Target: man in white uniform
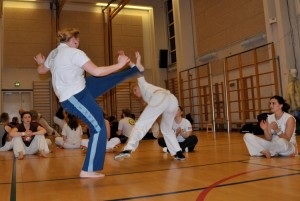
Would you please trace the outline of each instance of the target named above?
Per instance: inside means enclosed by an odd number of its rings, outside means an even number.
[[[176,160],[185,160],[185,156],[183,155],[175,134],[172,128],[173,121],[176,115],[178,107],[178,101],[176,97],[167,90],[153,85],[148,83],[143,76],[138,78],[138,85],[134,86],[133,93],[138,97],[142,97],[147,104],[146,108],[143,111],[135,125],[130,135],[128,142],[123,151],[116,155],[115,156],[115,160],[119,160],[130,157],[132,152],[135,151],[139,144],[139,141],[142,139],[158,117],[162,114],[162,118],[160,126],[163,135],[167,146],[170,153]],[[141,57],[139,53],[140,52],[136,52],[136,59],[137,57],[136,66],[139,67],[143,67],[141,63]]]

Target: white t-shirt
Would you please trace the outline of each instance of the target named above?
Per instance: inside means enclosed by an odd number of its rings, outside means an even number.
[[[180,127],[182,132],[192,131],[192,126],[189,120],[188,120],[184,118],[183,117],[181,121],[178,125],[175,121],[175,119],[172,126],[172,128],[176,133],[176,129],[179,127]],[[180,142],[186,141],[184,140],[186,139],[179,134],[177,137],[177,141]]]
[[[79,144],[80,146],[82,137],[83,132],[82,131],[82,127],[80,125],[75,129],[77,130],[73,130],[68,126],[67,122],[66,124],[64,124],[62,131],[62,135],[66,137],[67,138],[66,142],[70,144]]]
[[[292,115],[285,112],[284,112],[282,116],[279,120],[276,120],[275,115],[275,114],[268,115],[268,119],[267,119],[269,124],[273,123],[271,122],[276,122],[281,131],[285,132],[287,120],[291,117],[292,117],[295,122],[296,122],[295,118]],[[295,131],[296,129],[295,127],[292,135],[290,141],[291,142],[295,144],[296,144],[296,135]],[[277,135],[277,133],[273,130],[271,128],[271,131],[273,135]]]
[[[135,122],[132,118],[128,117],[126,117],[122,118],[119,122],[118,126],[118,130],[121,130],[123,135],[127,137],[129,137],[133,127],[134,127]]]
[[[44,63],[45,67],[49,68],[52,74],[52,83],[54,91],[58,98],[60,102],[62,102],[68,99],[72,96],[82,91],[85,87],[84,69],[81,67],[90,60],[84,52],[76,48],[70,47],[62,42],[57,48],[51,51]]]

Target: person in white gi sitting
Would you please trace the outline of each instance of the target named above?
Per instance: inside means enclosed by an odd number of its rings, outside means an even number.
[[[292,115],[288,113],[290,107],[281,96],[276,95],[270,98],[270,109],[272,113],[271,115],[268,115],[267,119],[260,121],[259,125],[263,129],[264,133],[264,139],[255,135],[251,133],[246,133],[243,138],[244,140],[250,155],[253,156],[265,156],[266,158],[270,158],[276,156],[294,156],[298,154],[295,132],[296,128],[296,123],[295,119]]]
[[[66,118],[66,122],[63,126],[62,133],[62,137],[56,137],[55,140],[55,144],[60,147],[62,148],[69,149],[73,149],[80,148],[81,144],[82,137],[83,133],[81,125],[80,125],[77,117],[71,114],[67,113]]]
[[[31,113],[28,111],[26,111],[21,114],[21,117],[22,123],[16,127],[11,129],[10,133],[8,134],[12,137],[13,149],[14,155],[20,160],[24,158],[24,155],[36,154],[37,152],[42,157],[46,157],[49,152],[48,144],[47,143],[44,135],[46,134],[46,130],[41,126],[37,123],[31,122]]]

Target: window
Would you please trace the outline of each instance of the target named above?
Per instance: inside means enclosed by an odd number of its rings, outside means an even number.
[[[166,4],[167,12],[167,20],[168,32],[168,36],[169,48],[168,46],[170,59],[169,61],[171,65],[172,64],[176,63],[176,50],[175,35],[174,18],[173,13],[173,9],[172,0],[167,0]]]

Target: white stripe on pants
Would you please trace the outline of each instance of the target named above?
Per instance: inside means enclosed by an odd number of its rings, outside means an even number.
[[[271,156],[281,155],[282,156],[289,156],[295,153],[295,148],[292,144],[292,143],[287,141],[286,139],[278,137],[277,135],[273,135],[271,141],[268,141],[251,133],[246,133],[243,138],[248,150],[250,155],[253,156],[262,156],[263,154],[259,153],[264,150],[268,150],[270,152]]]

